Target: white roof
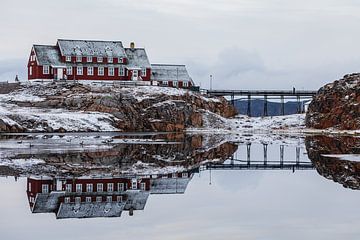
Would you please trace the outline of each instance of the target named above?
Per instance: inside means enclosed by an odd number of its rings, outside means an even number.
[[[127,54],[128,64],[125,66],[128,68],[150,68],[151,66],[151,65],[147,56],[145,49],[141,48],[133,48],[135,49],[129,48],[125,48],[126,56]]]
[[[152,80],[159,81],[179,81],[192,82],[192,80],[188,73],[185,65],[181,65],[161,64],[153,64],[151,65],[152,71]]]
[[[107,217],[120,217],[125,205],[124,203],[110,202],[112,203],[104,202],[99,203],[97,202],[85,203],[61,203],[57,215],[57,219],[70,218],[84,218]]]
[[[89,56],[112,57],[126,57],[125,53],[124,48],[121,41],[110,41],[88,40],[69,40],[59,39],[58,44],[62,56],[69,56],[74,55]]]
[[[39,45],[35,45],[33,46],[36,56],[37,60],[39,65],[54,65],[58,66],[60,65],[64,65],[61,61],[59,51],[57,47],[58,46]]]

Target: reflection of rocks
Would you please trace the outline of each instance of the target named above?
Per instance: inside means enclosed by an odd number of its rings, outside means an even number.
[[[354,189],[360,189],[360,162],[349,161],[345,160],[341,160],[337,158],[331,157],[326,157],[322,154],[358,154],[360,151],[360,139],[352,137],[341,137],[319,136],[310,136],[306,138],[305,142],[309,158],[310,158],[317,170],[319,174],[326,178],[342,184],[344,187]]]
[[[44,147],[45,150],[32,148],[25,149],[22,153],[18,153],[11,159],[39,159],[45,161],[45,165],[36,165],[30,168],[17,170],[21,173],[35,173],[39,172],[39,167],[44,166],[47,173],[51,175],[62,173],[67,174],[88,174],[100,172],[105,173],[132,173],[134,174],[151,170],[170,172],[181,169],[187,169],[199,167],[202,162],[215,160],[222,161],[229,158],[237,149],[236,145],[229,143],[223,143],[221,138],[210,136],[188,136],[181,134],[175,134],[173,135],[167,135],[161,142],[153,138],[150,142],[136,143],[130,143],[131,138],[125,139],[118,139],[114,137],[111,144],[106,144],[106,148],[102,148],[98,146],[94,145],[93,149],[81,150],[78,149],[69,151],[55,149],[52,151]],[[123,141],[122,143],[116,143],[117,139]],[[49,137],[46,141],[52,141]]]
[[[351,130],[360,129],[360,74],[348,74],[342,79],[326,85],[320,89],[309,105],[309,109],[306,116],[306,126],[312,128],[323,129],[332,127],[343,130],[347,129]]]

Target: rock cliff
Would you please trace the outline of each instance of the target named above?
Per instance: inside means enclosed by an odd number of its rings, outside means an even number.
[[[118,86],[87,85],[70,83],[49,83],[45,84],[29,84],[23,85],[15,91],[5,95],[0,95],[0,108],[4,109],[0,115],[0,132],[32,132],[105,131],[181,131],[191,127],[202,127],[204,123],[204,112],[211,112],[219,116],[228,118],[236,115],[236,110],[223,98],[208,98],[194,92],[178,89],[147,86],[130,88],[125,88]]]
[[[306,126],[312,128],[320,129],[331,128],[342,130],[353,130],[360,129],[360,74],[355,74],[345,75],[343,79],[338,80],[332,83],[326,85],[320,89],[310,104],[306,117]]]

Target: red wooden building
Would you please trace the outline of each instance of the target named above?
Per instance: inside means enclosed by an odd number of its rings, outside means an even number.
[[[99,41],[77,40],[69,40],[59,39],[56,45],[52,46],[48,45],[33,45],[28,62],[28,80],[69,80],[118,81],[145,81],[152,85],[160,85],[177,87],[182,88],[189,88],[194,85],[184,65],[150,64],[148,57],[144,48],[135,48],[134,43],[131,43],[129,48],[124,48],[121,41]]]

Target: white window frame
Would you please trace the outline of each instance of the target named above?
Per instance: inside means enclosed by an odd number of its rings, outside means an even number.
[[[125,186],[124,183],[118,183],[118,191],[121,192],[119,191],[124,191],[125,190]]]
[[[113,57],[108,57],[107,60],[108,63],[113,63]]]
[[[72,184],[66,184],[65,187],[65,191],[68,192],[72,192]]]
[[[82,56],[76,56],[76,62],[82,62]]]
[[[65,197],[64,199],[64,203],[70,203],[71,201],[70,197]]]
[[[178,81],[173,81],[173,85],[174,87],[178,87]]]
[[[107,192],[113,192],[114,190],[114,184],[112,183],[107,183]]]
[[[88,67],[87,68],[87,75],[92,76],[94,75],[94,67],[90,66]]]
[[[71,66],[67,66],[66,70],[66,74],[68,75],[72,75],[73,73],[73,67]]]
[[[29,75],[32,75],[32,66],[30,66],[29,69]]]
[[[93,192],[93,184],[86,184],[86,192]]]
[[[119,76],[125,76],[125,68],[121,66],[120,68],[119,66]]]
[[[186,81],[184,81],[182,86],[184,87],[188,87],[188,82]]]
[[[168,86],[169,84],[169,82],[167,81],[163,81],[162,84]]]
[[[79,76],[83,75],[83,66],[78,66],[76,67],[77,73],[78,77]]]
[[[105,70],[104,67],[98,67],[98,76],[104,76],[104,74]],[[101,70],[101,71],[100,72],[100,70]]]
[[[76,191],[77,193],[81,193],[82,191],[82,184],[76,184]]]
[[[118,58],[118,63],[123,63],[123,58]]]
[[[114,76],[115,74],[115,72],[114,67],[108,67],[108,76]]]
[[[29,192],[31,192],[31,187],[32,189],[31,185],[31,182],[29,182],[28,187]]]
[[[91,56],[87,56],[87,62],[90,63],[93,61],[93,57]]]
[[[106,202],[111,203],[112,201],[112,196],[107,196],[106,201]]]
[[[46,75],[50,73],[50,69],[49,65],[44,65],[43,68],[43,74]]]
[[[188,173],[187,172],[183,172],[182,174],[182,178],[188,178]]]
[[[117,196],[117,200],[118,204],[120,202],[122,202],[122,196],[120,195],[121,196]]]
[[[71,62],[71,56],[65,56],[65,61],[67,62]]]
[[[146,183],[145,182],[141,182],[140,185],[140,189],[144,191],[146,190]]]
[[[133,70],[132,73],[132,78],[138,78],[139,76],[139,71],[137,70]],[[135,73],[136,73],[136,74],[135,75]]]
[[[97,183],[97,192],[103,192],[103,184],[101,183]],[[100,189],[100,190],[99,191],[99,189]]]
[[[90,197],[86,197],[86,201],[87,203],[91,203],[92,202],[92,198]]]
[[[42,184],[42,193],[46,194],[49,193],[49,184]]]
[[[177,173],[172,173],[172,178],[177,178],[178,177]]]
[[[131,184],[131,189],[137,189],[137,179],[132,179]]]
[[[146,77],[146,68],[142,69],[141,70],[141,75],[142,77]]]
[[[102,197],[101,196],[97,196],[96,198],[96,202],[99,202],[97,203],[102,202]]]
[[[102,63],[103,61],[103,57],[97,57],[97,61],[98,63]]]

